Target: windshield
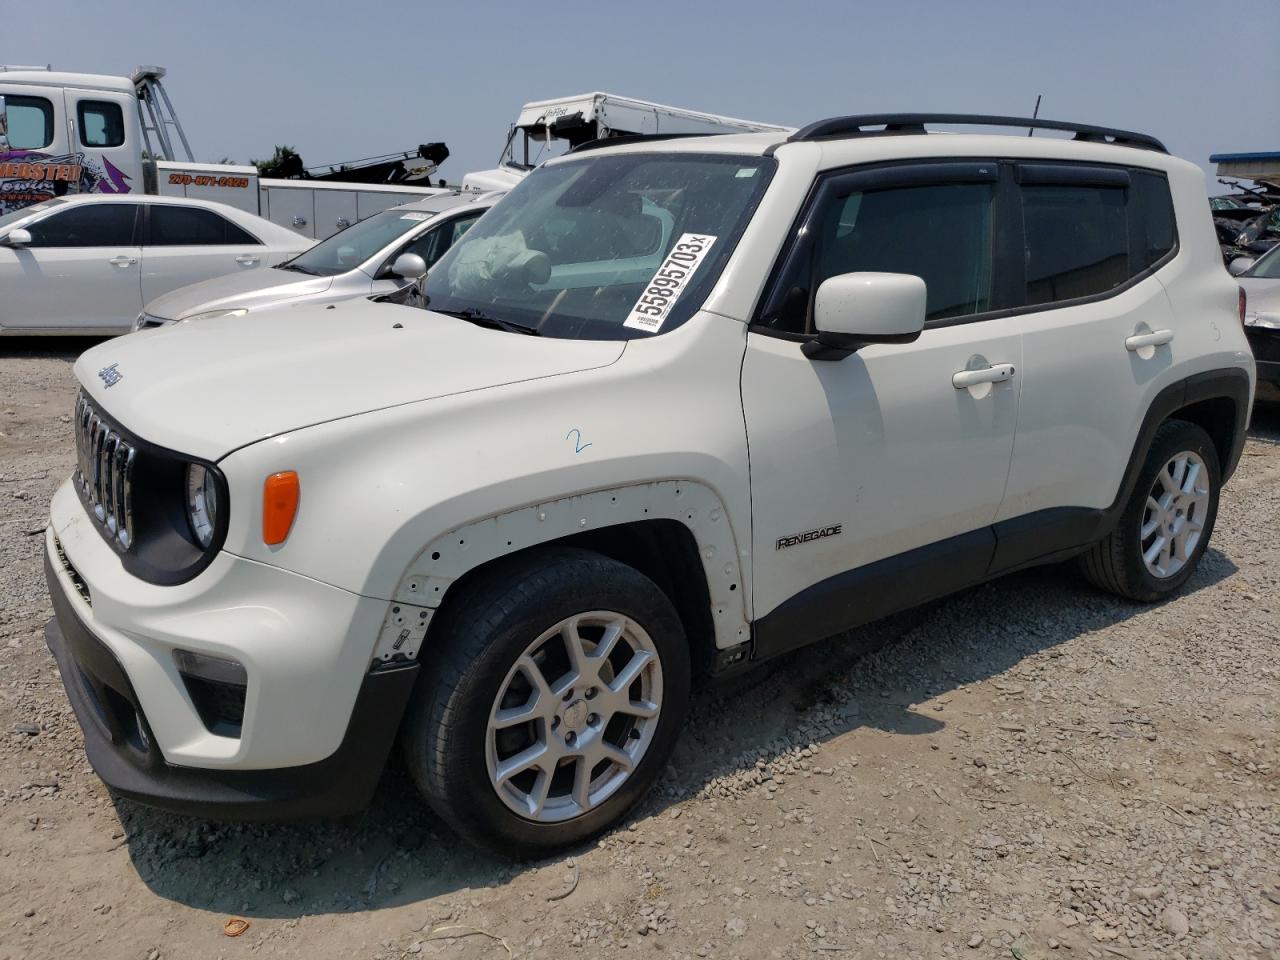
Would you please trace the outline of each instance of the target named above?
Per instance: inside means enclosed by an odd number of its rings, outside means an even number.
[[[423,289],[429,309],[532,330],[544,336],[585,339],[626,339],[667,331],[688,319],[708,293],[760,199],[775,166],[769,158],[675,153],[633,153],[593,156],[537,168],[458,242],[428,275]]]
[[[1269,251],[1256,261],[1252,268],[1245,272],[1244,276],[1269,279],[1280,279],[1280,243],[1276,243]]]
[[[51,199],[10,212],[0,217],[0,230],[4,229],[21,220],[66,202],[60,199]]]
[[[369,217],[322,241],[281,267],[315,275],[330,276],[350,271],[360,266],[389,244],[438,214],[432,212],[392,209]]]

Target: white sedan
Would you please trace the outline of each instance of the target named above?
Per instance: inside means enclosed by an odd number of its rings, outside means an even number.
[[[48,200],[0,218],[0,334],[109,334],[129,331],[143,304],[173,289],[217,276],[255,270],[282,262],[309,248],[314,241],[259,217],[219,203],[176,197],[113,195],[85,195]]]

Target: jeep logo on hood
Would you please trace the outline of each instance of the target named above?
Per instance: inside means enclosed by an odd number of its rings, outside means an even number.
[[[118,363],[113,363],[98,370],[98,376],[103,380],[106,389],[112,387],[123,379],[123,375],[118,369]]]

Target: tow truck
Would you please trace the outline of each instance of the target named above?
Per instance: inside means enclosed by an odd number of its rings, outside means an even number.
[[[253,213],[315,239],[322,239],[379,211],[449,190],[430,181],[449,152],[443,143],[423,144],[414,151],[368,158],[322,170],[306,170],[298,159],[287,177],[263,178],[255,166],[197,162],[163,82],[167,70],[158,66],[139,66],[128,77],[59,72],[48,67],[0,66],[0,216],[57,196],[79,193],[142,193],[214,200]]]

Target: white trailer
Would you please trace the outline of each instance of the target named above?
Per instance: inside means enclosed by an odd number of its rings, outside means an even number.
[[[716,134],[771,131],[790,133],[793,128],[723,116],[600,92],[526,103],[510,130],[498,168],[466,174],[462,183],[463,190],[508,190],[539,163],[565,150],[596,139],[659,134]]]
[[[253,166],[197,163],[162,82],[165,72],[161,67],[138,67],[130,77],[55,72],[45,67],[0,67],[0,215],[58,196],[90,192],[119,194],[137,192],[215,200],[256,214],[318,240],[381,210],[448,190],[428,185],[436,161],[406,153],[403,171],[416,185],[261,178]]]

